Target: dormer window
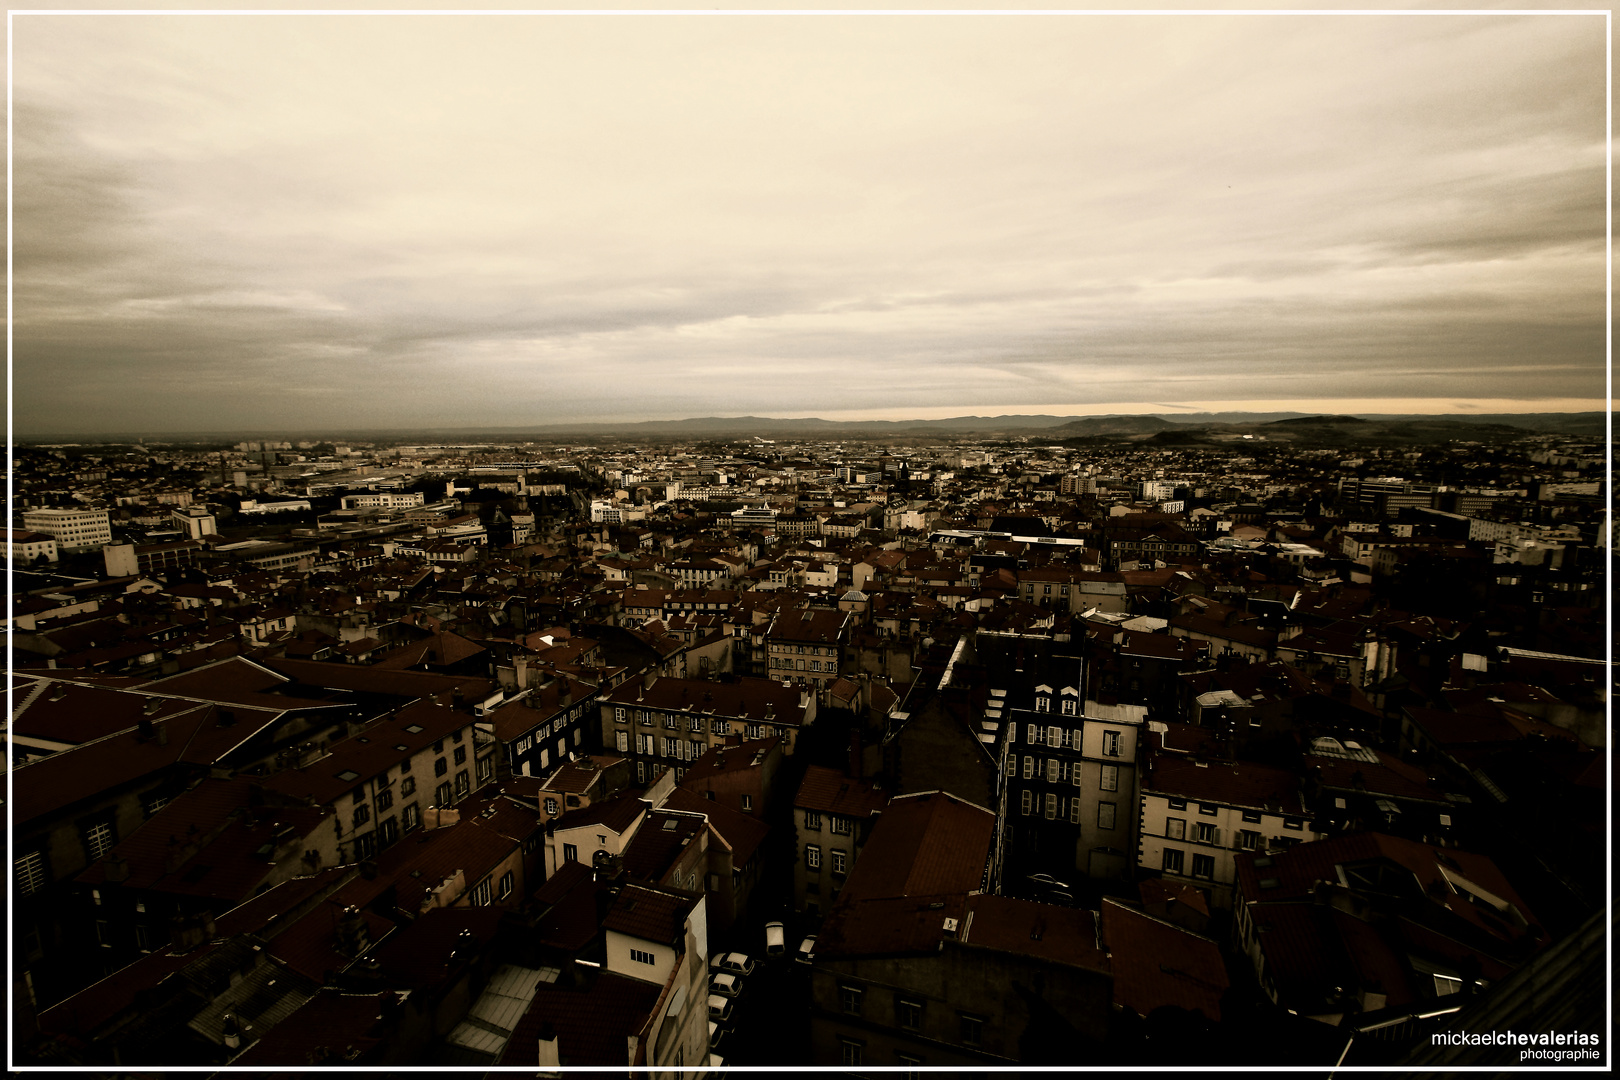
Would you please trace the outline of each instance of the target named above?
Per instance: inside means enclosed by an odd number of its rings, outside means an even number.
[[[1050,712],[1051,699],[1047,696],[1044,695],[1035,697],[1035,711],[1040,712]]]

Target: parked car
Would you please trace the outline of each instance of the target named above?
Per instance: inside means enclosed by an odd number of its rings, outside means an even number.
[[[808,964],[812,962],[814,948],[818,935],[812,934],[805,937],[798,947],[795,958],[797,962]]]
[[[765,923],[766,954],[769,958],[782,955],[785,950],[785,937],[784,924],[779,921]]]
[[[709,1047],[712,1052],[717,1052],[727,1040],[729,1029],[720,1026],[718,1022],[712,1019],[708,1022],[709,1034]]]
[[[708,998],[709,1017],[711,1021],[721,1024],[730,1023],[732,1002],[729,998],[716,994],[711,993]]]
[[[1049,903],[1057,905],[1070,906],[1075,906],[1076,901],[1072,894],[1066,891],[1058,890],[1050,892],[1046,895],[1045,900]]]
[[[1026,876],[1025,880],[1038,888],[1047,889],[1065,890],[1069,887],[1064,883],[1057,880],[1051,875],[1043,873],[1034,873]]]
[[[720,972],[729,973],[740,977],[752,974],[754,969],[754,963],[748,955],[740,952],[728,952],[715,957],[711,960],[710,965],[711,972]]]
[[[737,976],[726,973],[712,975],[710,982],[710,991],[712,995],[719,995],[729,998],[736,998],[742,990],[742,980]]]

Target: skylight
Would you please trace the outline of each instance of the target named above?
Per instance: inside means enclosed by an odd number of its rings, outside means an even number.
[[[345,770],[335,775],[337,779],[347,782],[357,779],[359,775],[355,770]]]

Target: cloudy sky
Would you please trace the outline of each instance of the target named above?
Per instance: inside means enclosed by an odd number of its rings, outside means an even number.
[[[14,420],[16,433],[510,425],[743,414],[840,418],[1289,408],[1398,412],[1604,408],[1605,20],[1573,15],[654,15],[51,15],[14,16]]]

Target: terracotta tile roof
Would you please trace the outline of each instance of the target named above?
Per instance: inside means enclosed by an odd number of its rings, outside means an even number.
[[[981,889],[993,838],[995,818],[990,812],[941,792],[898,797],[890,801],[847,881],[844,892],[860,896],[918,896]]]
[[[228,1063],[233,1068],[258,1067],[289,1067],[302,1069],[325,1064],[336,1066],[366,1065],[375,1061],[373,1054],[382,1042],[382,1019],[393,991],[374,994],[351,994],[323,989]],[[322,1056],[322,1050],[337,1055],[335,1059]]]
[[[629,1066],[629,1037],[640,1034],[649,1024],[650,1014],[662,995],[662,987],[603,971],[582,988],[542,984],[525,1015],[514,1030],[499,1064],[504,1067],[532,1068],[538,1066],[538,1046],[542,1030],[555,1036],[562,1065],[606,1065]]]
[[[865,818],[881,811],[889,803],[889,793],[878,788],[871,780],[850,778],[838,771],[827,767],[811,765],[807,769],[794,800],[794,807],[854,818]]]
[[[721,843],[731,850],[734,866],[740,868],[750,861],[770,832],[770,826],[748,814],[718,804],[687,789],[678,787],[670,793],[664,805],[669,809],[704,814]]]
[[[557,829],[570,829],[599,824],[621,835],[627,832],[650,807],[649,803],[632,794],[625,794],[569,811],[552,822]]]
[[[160,721],[197,707],[196,702],[129,692],[100,686],[43,678],[13,677],[15,707],[9,731],[14,735],[66,743],[79,744],[119,731],[136,727],[141,720]],[[145,711],[149,706],[157,710],[150,714]]]
[[[1096,916],[1094,912],[997,895],[977,894],[967,898],[968,917],[958,938],[969,945],[1032,956],[1102,972],[1110,971],[1107,953],[1099,946]]]
[[[531,689],[520,698],[507,702],[483,718],[483,722],[491,725],[496,738],[503,742],[512,742],[531,732],[534,728],[550,722],[556,714],[591,700],[596,692],[594,687],[564,676],[544,686]]]
[[[1221,1000],[1230,983],[1217,943],[1104,896],[1100,911],[1101,936],[1113,963],[1115,1004],[1145,1017],[1155,1009],[1165,1005],[1198,1011],[1213,1022],[1221,1020]]]
[[[965,920],[968,898],[966,893],[860,899],[847,897],[841,894],[823,924],[816,945],[816,956],[830,958],[870,955],[887,956],[937,952],[945,935],[945,920],[954,920],[959,928]]]
[[[447,701],[459,688],[465,701],[482,700],[492,692],[493,683],[486,677],[449,675],[406,670],[384,669],[365,665],[276,658],[262,660],[264,666],[287,676],[301,685],[409,698],[443,698]]]
[[[346,905],[336,895],[322,901],[289,925],[281,928],[267,946],[268,951],[292,970],[317,983],[325,983],[331,974],[343,972],[356,958],[339,950],[338,927]],[[386,939],[396,927],[392,921],[368,909],[360,909],[359,915],[364,920],[369,941],[375,943]]]
[[[1267,855],[1245,852],[1236,857],[1238,889],[1246,902],[1263,905],[1298,898],[1309,898],[1317,882],[1338,882],[1338,865],[1385,859],[1410,872],[1416,878],[1416,887],[1435,904],[1498,940],[1512,940],[1525,936],[1524,931],[1510,928],[1505,921],[1483,914],[1481,908],[1447,885],[1447,870],[1455,866],[1455,873],[1515,905],[1530,925],[1537,921],[1529,908],[1490,858],[1453,848],[1441,848],[1379,833],[1361,833],[1303,844]]]
[[[620,891],[602,922],[602,928],[648,941],[679,946],[683,933],[684,921],[701,900],[700,896],[654,889],[634,884],[626,884]]]
[[[420,664],[429,664],[437,666],[450,666],[487,651],[483,646],[460,635],[449,631],[441,631],[419,641],[405,644],[387,654],[373,666],[383,670],[408,669]]]
[[[797,726],[802,723],[805,709],[800,703],[803,695],[799,689],[767,678],[743,677],[734,682],[723,683],[692,679],[658,678],[648,688],[635,680],[620,686],[605,698],[604,709],[615,706],[652,708],[668,711],[684,711],[689,708],[696,712],[713,713],[717,718],[759,722],[768,720],[778,725]]]
[[[143,688],[151,692],[275,710],[330,707],[332,702],[286,696],[275,692],[289,687],[290,679],[242,657],[232,657],[180,674],[145,683]]]
[[[654,809],[623,850],[623,868],[630,876],[654,883],[661,883],[672,866],[692,840],[707,828],[703,819],[685,814],[673,814]]]
[[[1293,814],[1306,813],[1301,794],[1302,780],[1292,771],[1248,761],[1203,761],[1163,754],[1152,754],[1141,781],[1142,791],[1226,805]]]
[[[701,787],[700,781],[728,773],[740,773],[759,767],[775,748],[781,744],[780,736],[758,740],[745,740],[713,746],[692,762],[681,782],[685,786]]]
[[[1378,764],[1308,754],[1304,757],[1305,769],[1323,788],[1348,791],[1363,788],[1370,794],[1415,801],[1449,804],[1443,791],[1431,783],[1424,770],[1377,750]]]
[[[201,706],[167,719],[167,744],[161,744],[155,739],[142,740],[135,731],[124,732],[23,764],[12,771],[12,821],[14,826],[93,797],[159,774],[179,765],[187,747],[208,718],[210,709]]]
[[[1161,878],[1156,878],[1141,882],[1139,886],[1139,894],[1144,905],[1151,905],[1173,901],[1206,916],[1209,914],[1208,902],[1202,891],[1186,883],[1174,882]]]
[[[436,985],[446,978],[451,953],[460,945],[462,932],[469,933],[481,947],[494,940],[506,911],[500,908],[485,906],[441,908],[432,909],[393,934],[369,954],[378,964],[377,971],[395,985],[417,989]]]
[[[265,788],[293,798],[307,799],[316,804],[329,804],[349,793],[358,785],[392,767],[459,729],[471,727],[473,720],[469,715],[426,702],[418,702],[398,711],[392,717],[369,726],[360,732],[333,745],[327,755],[301,768],[283,771],[262,781]],[[349,773],[355,774],[347,779],[341,777]]]

